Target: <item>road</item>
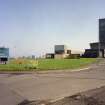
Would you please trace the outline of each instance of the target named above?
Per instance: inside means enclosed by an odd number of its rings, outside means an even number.
[[[62,98],[66,96],[68,96],[81,92],[91,89],[97,88],[105,85],[105,59],[98,64],[95,64],[91,65],[89,69],[75,72],[49,72],[43,73],[39,72],[33,73],[25,73],[27,74],[21,73],[15,73],[17,74],[11,73],[1,73],[0,76],[0,105],[16,105],[26,99],[29,100],[47,100],[54,101]]]

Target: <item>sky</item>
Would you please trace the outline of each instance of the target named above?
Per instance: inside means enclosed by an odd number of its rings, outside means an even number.
[[[10,47],[10,56],[27,56],[34,55],[39,56],[44,54],[47,52],[49,53],[54,52],[54,45],[59,44],[63,44],[67,45],[70,49],[82,51],[85,49],[89,48],[89,43],[98,41],[98,19],[101,18],[105,18],[105,0],[0,0],[0,46]]]

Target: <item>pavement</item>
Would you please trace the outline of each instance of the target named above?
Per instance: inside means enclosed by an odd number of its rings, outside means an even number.
[[[103,59],[103,60],[96,64],[92,64],[89,68],[84,70],[73,72],[68,71],[64,72],[61,70],[63,72],[47,72],[43,73],[39,72],[29,73],[1,73],[0,76],[0,105],[21,105],[18,103],[29,101],[42,100],[46,100],[52,102],[54,102],[65,97],[71,96],[78,93],[92,89],[99,88],[105,85],[105,59]],[[25,105],[24,103],[23,105]]]

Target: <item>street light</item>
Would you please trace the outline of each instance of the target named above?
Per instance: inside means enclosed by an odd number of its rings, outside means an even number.
[[[99,49],[98,53],[99,53],[98,57],[100,58],[101,57],[100,48],[101,50],[100,46],[101,48],[100,41],[100,19],[99,17],[98,24],[98,42],[99,40],[98,45],[98,51]]]

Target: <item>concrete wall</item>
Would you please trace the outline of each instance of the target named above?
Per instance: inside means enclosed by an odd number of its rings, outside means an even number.
[[[68,56],[70,55],[68,54],[55,54],[54,58],[57,59],[63,59],[67,57]]]

